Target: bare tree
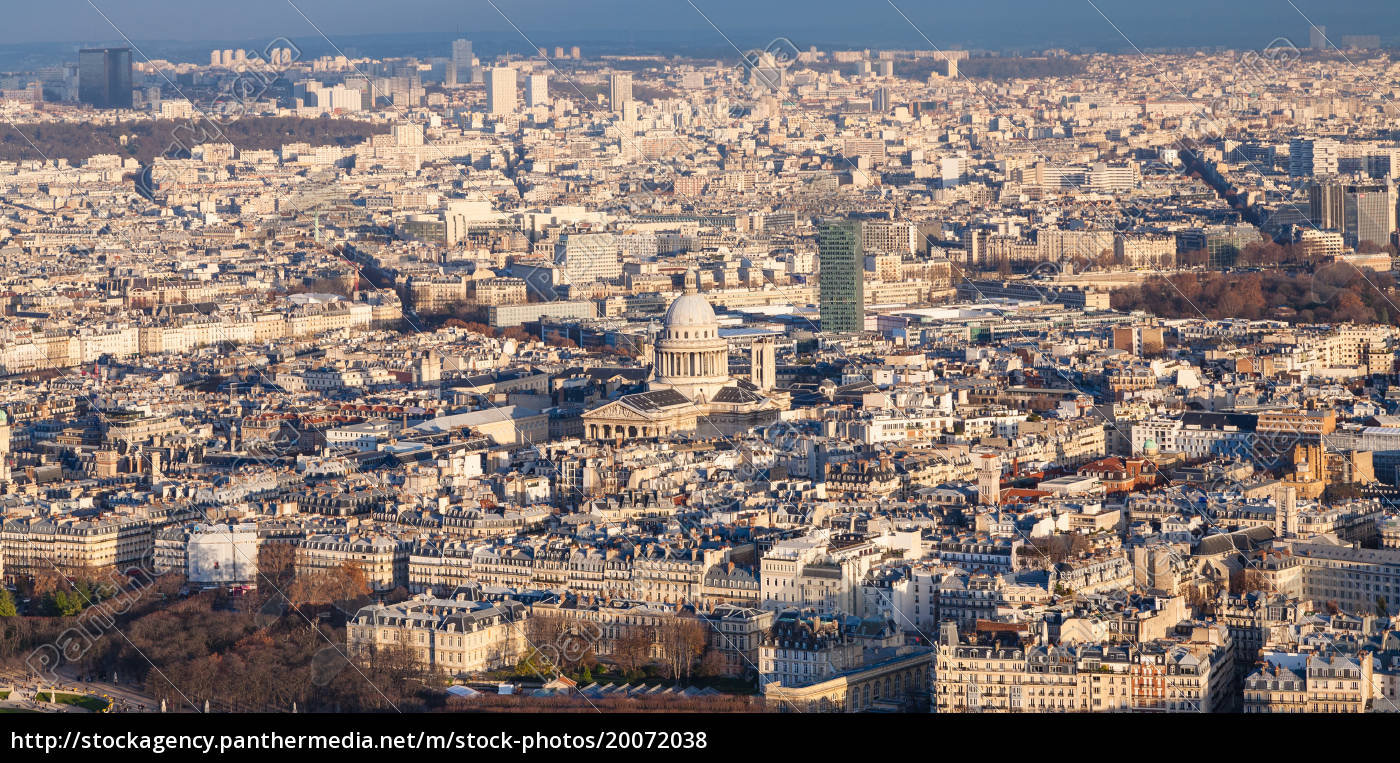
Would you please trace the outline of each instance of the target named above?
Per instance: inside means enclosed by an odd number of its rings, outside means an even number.
[[[288,591],[289,597],[294,604],[349,604],[368,596],[372,589],[362,568],[357,563],[345,562],[334,568],[309,571],[297,574]]]
[[[696,659],[702,654],[706,644],[706,633],[704,627],[694,617],[676,616],[660,626],[658,630],[658,640],[663,663],[669,677],[678,681],[690,678]]]
[[[656,630],[648,625],[630,625],[623,628],[619,636],[614,639],[611,659],[625,674],[635,674],[651,661],[653,651],[657,638]]]
[[[1235,594],[1243,594],[1258,591],[1267,593],[1273,590],[1272,582],[1266,573],[1256,568],[1251,566],[1240,570],[1236,578]]]
[[[721,650],[711,647],[706,648],[699,664],[698,674],[703,677],[719,677],[727,675],[728,671],[725,657]]]
[[[272,542],[261,544],[258,550],[259,583],[268,583],[275,588],[284,589],[292,582],[295,567],[296,547],[289,543]]]
[[[526,670],[542,675],[578,673],[597,665],[597,644],[601,637],[601,630],[591,622],[574,621],[552,614],[537,614],[527,620],[526,634],[530,648],[530,653],[526,661]]]

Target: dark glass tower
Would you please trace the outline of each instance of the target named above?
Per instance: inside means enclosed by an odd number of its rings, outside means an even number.
[[[861,223],[857,220],[844,220],[824,223],[819,232],[819,309],[822,332],[830,333],[851,333],[864,331],[864,264]]]
[[[132,108],[132,65],[130,48],[105,48],[101,49],[84,49],[79,51],[79,101],[100,108]]]

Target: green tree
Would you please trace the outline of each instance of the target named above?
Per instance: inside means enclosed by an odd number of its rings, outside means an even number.
[[[81,596],[76,592],[70,593],[66,591],[60,590],[55,592],[50,596],[49,608],[54,615],[63,617],[74,616],[82,612],[84,608],[84,603]]]
[[[13,597],[7,589],[0,588],[0,617],[13,617],[17,616],[17,608]]]

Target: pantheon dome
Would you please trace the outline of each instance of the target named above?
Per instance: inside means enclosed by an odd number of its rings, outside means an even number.
[[[664,318],[665,328],[697,327],[705,327],[717,325],[716,315],[708,301],[702,296],[696,293],[686,293],[671,304]]]
[[[672,389],[697,402],[710,401],[718,391],[731,382],[728,369],[728,342],[719,335],[718,319],[707,299],[688,288],[685,294],[674,301],[667,311],[663,328],[655,345],[655,376],[649,385],[650,389]]]

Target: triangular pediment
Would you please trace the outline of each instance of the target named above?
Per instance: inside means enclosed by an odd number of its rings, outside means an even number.
[[[663,418],[668,418],[674,413],[669,411],[663,416],[657,416],[648,411],[638,410],[634,405],[629,405],[625,397],[587,412],[582,416],[585,420],[594,419],[601,419],[644,422],[650,422]]]
[[[640,420],[644,418],[633,408],[623,405],[621,401],[613,401],[582,414],[583,419],[633,419]]]

